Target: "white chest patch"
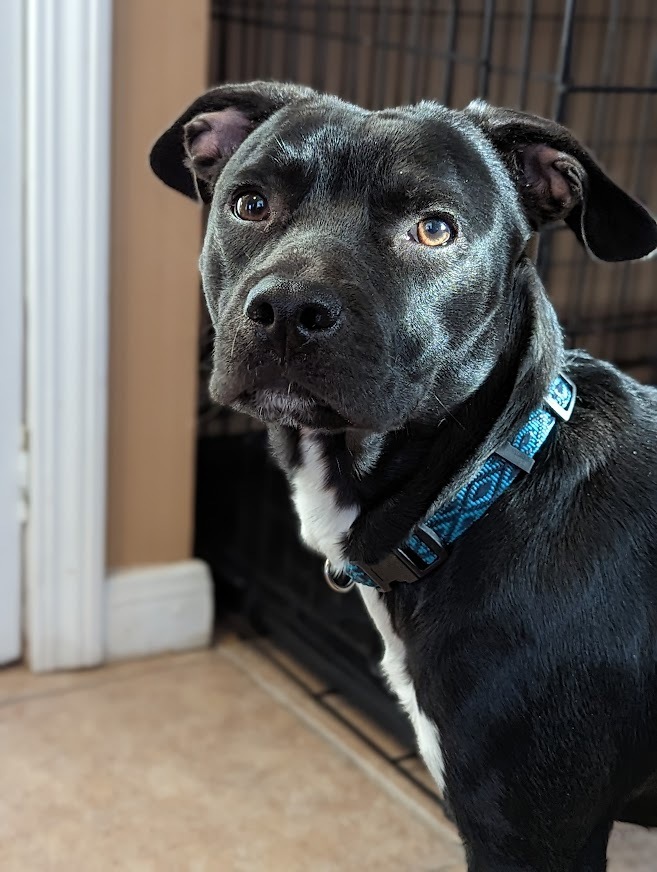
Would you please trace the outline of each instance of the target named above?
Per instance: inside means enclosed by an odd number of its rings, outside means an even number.
[[[301,523],[301,535],[303,540],[309,547],[325,556],[337,571],[345,565],[344,543],[346,537],[359,512],[358,506],[343,507],[338,505],[334,489],[327,485],[327,463],[320,443],[311,435],[303,434],[300,438],[301,463],[292,480],[292,494],[295,507]]]
[[[345,539],[359,513],[357,505],[342,507],[338,505],[334,489],[327,485],[327,462],[320,443],[313,435],[303,434],[300,439],[301,463],[294,475],[292,483],[292,494],[295,507],[301,523],[301,537],[308,546],[326,557],[335,569],[342,569],[346,561],[344,550]],[[405,648],[401,639],[395,632],[379,591],[358,585],[366,607],[384,642],[384,655],[381,665],[391,688],[410,718],[417,738],[418,749],[437,784],[442,790],[444,782],[444,765],[437,726],[419,709],[414,687],[407,670]]]
[[[413,683],[408,673],[405,648],[402,640],[395,632],[387,609],[383,601],[383,595],[374,589],[358,585],[362,597],[369,614],[381,636],[384,644],[384,654],[381,665],[390,687],[397,696],[402,706],[410,717],[416,736],[418,749],[429,771],[441,791],[444,786],[444,763],[438,728],[419,708]]]

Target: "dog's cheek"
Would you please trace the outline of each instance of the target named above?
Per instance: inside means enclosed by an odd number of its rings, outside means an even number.
[[[206,307],[210,316],[215,333],[226,329],[226,323],[231,320],[230,315],[232,294],[222,270],[206,270],[202,275],[202,286]]]
[[[489,374],[495,360],[495,353],[484,339],[480,344],[471,340],[476,331],[469,318],[454,313],[433,324],[433,331],[428,331],[423,339],[415,334],[411,343],[407,342],[407,358],[405,362],[404,392],[409,404],[421,415],[428,411],[442,415],[445,408],[451,408],[459,405],[476,390]]]
[[[454,374],[455,391],[461,398],[465,399],[477,390],[484,382],[491,372],[496,362],[496,355],[492,349],[484,348],[481,352],[469,355]]]
[[[205,303],[215,334],[219,327],[220,319],[219,315],[220,311],[219,297],[212,288],[208,288],[204,282],[203,284]]]
[[[394,352],[386,372],[381,373],[377,384],[378,410],[382,420],[390,427],[400,427],[413,418],[427,396],[431,392],[439,362],[445,359],[446,344],[444,334],[434,331],[419,332],[415,329],[411,331],[399,331],[392,345]]]
[[[452,332],[442,312],[442,307],[409,308],[397,332],[393,346],[396,350],[395,357],[399,369],[406,374],[406,380],[412,384],[421,383],[433,374],[437,366],[450,355],[452,344]]]
[[[242,270],[234,265],[231,259],[227,257],[222,245],[217,244],[211,240],[206,239],[200,263],[202,283],[206,305],[216,332],[237,328],[242,316],[243,301],[239,300],[235,290],[238,286],[237,278],[241,275]]]
[[[222,405],[230,405],[246,386],[245,377],[255,366],[256,362],[253,358],[253,350],[248,342],[240,334],[239,324],[235,329],[230,321],[220,318],[215,333],[213,356],[213,367],[209,385],[209,393],[213,400]]]

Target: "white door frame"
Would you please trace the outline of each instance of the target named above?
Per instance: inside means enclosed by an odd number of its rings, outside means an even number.
[[[26,418],[29,447],[29,501],[25,555],[27,659],[36,671],[97,665],[103,659],[105,623],[106,423],[107,410],[109,200],[111,116],[111,0],[15,0],[24,12],[25,52],[24,78],[25,206],[24,242],[27,319],[27,375]]]
[[[23,29],[22,0],[8,0],[3,5],[0,32],[0,104],[3,108],[3,134],[0,140],[0,261],[2,269],[0,335],[0,389],[2,421],[0,425],[0,664],[17,659],[21,652],[21,498],[20,459],[22,446],[23,338],[23,189]]]

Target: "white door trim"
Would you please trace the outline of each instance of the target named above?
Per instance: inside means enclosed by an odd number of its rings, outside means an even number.
[[[103,601],[105,575],[106,448],[110,140],[111,0],[25,0],[26,101],[25,136],[25,256],[27,308],[27,419],[30,465],[30,500],[26,544],[27,639],[29,663],[35,671],[90,666],[103,660],[105,620]]]
[[[0,262],[2,269],[0,312],[0,393],[2,421],[0,425],[0,664],[17,659],[21,652],[21,622],[20,609],[21,577],[20,478],[19,455],[21,450],[23,371],[23,191],[23,27],[22,0],[9,0],[3,4],[0,32],[0,101],[3,117],[3,134],[0,141]]]

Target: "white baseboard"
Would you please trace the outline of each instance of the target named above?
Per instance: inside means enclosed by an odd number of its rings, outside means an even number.
[[[120,570],[110,574],[106,584],[107,619],[105,657],[108,661],[203,647],[209,645],[212,635],[214,612],[212,580],[207,565],[201,560],[189,560],[182,562]]]

